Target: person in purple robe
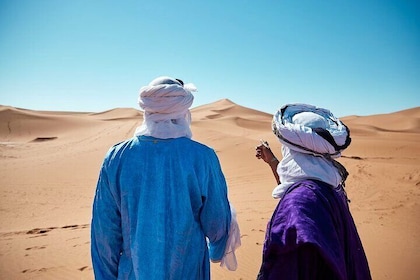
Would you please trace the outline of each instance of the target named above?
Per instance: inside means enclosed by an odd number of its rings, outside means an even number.
[[[368,263],[358,232],[348,206],[348,200],[343,186],[348,174],[344,166],[335,160],[351,143],[350,130],[328,110],[305,104],[287,104],[277,111],[273,118],[272,127],[274,133],[282,144],[282,159],[279,161],[272,152],[267,142],[262,140],[261,144],[256,147],[256,157],[269,165],[278,184],[271,195],[280,200],[268,224],[262,254],[262,263],[257,279],[262,280],[285,279],[289,280],[314,279],[360,280],[371,279]]]

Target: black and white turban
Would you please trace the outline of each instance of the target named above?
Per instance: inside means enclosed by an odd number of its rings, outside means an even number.
[[[272,128],[274,133],[283,144],[296,151],[326,157],[336,158],[340,156],[342,151],[348,147],[351,141],[350,132],[347,126],[345,125],[328,110],[305,104],[291,104],[283,106],[273,117]]]
[[[273,116],[272,129],[274,133],[282,144],[282,153],[283,157],[277,168],[281,183],[273,190],[273,197],[277,198],[281,198],[290,186],[301,180],[308,179],[320,180],[329,184],[334,188],[341,191],[345,194],[343,187],[348,174],[345,168],[338,162],[334,159],[341,156],[341,152],[349,146],[351,141],[349,128],[332,114],[329,110],[306,104],[287,104],[278,110]]]
[[[190,126],[191,122],[191,115],[189,109],[193,102],[194,98],[191,92],[196,91],[194,84],[184,84],[181,80],[163,76],[155,79],[146,86],[142,87],[139,92],[138,104],[144,112],[144,117],[143,124],[136,129],[135,135],[140,135],[151,136],[162,139],[185,137],[192,138]]]

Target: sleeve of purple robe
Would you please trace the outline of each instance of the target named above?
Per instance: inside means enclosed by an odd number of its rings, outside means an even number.
[[[298,183],[291,187],[287,194],[281,199],[268,225],[263,251],[263,261],[258,279],[366,279],[371,279],[367,260],[353,220],[346,202],[327,184],[317,181],[306,180]]]

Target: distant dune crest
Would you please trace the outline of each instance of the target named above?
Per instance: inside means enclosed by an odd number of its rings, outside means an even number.
[[[101,121],[119,121],[130,120],[137,121],[140,125],[142,118],[142,112],[136,109],[130,108],[117,108],[98,113],[68,112],[37,111],[0,105],[0,141],[31,141],[40,142],[40,139],[57,139],[62,132],[66,133],[70,130],[76,130],[90,126],[95,126]],[[193,122],[193,126],[200,126],[202,121],[223,121],[229,125],[257,131],[265,130],[269,130],[271,121],[272,115],[254,109],[241,106],[228,99],[223,99],[216,102],[196,107],[191,109]],[[352,116],[340,118],[351,128],[352,134],[372,135],[381,132],[395,132],[420,133],[420,107],[416,107],[398,112],[387,114],[358,117],[359,116]]]

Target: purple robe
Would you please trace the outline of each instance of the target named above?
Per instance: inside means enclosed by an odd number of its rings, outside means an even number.
[[[357,280],[371,279],[370,271],[365,253],[345,197],[343,197],[327,184],[319,181],[305,180],[293,185],[279,202],[268,225],[263,250],[263,258],[258,280],[285,279],[289,280],[302,279],[324,279]]]

